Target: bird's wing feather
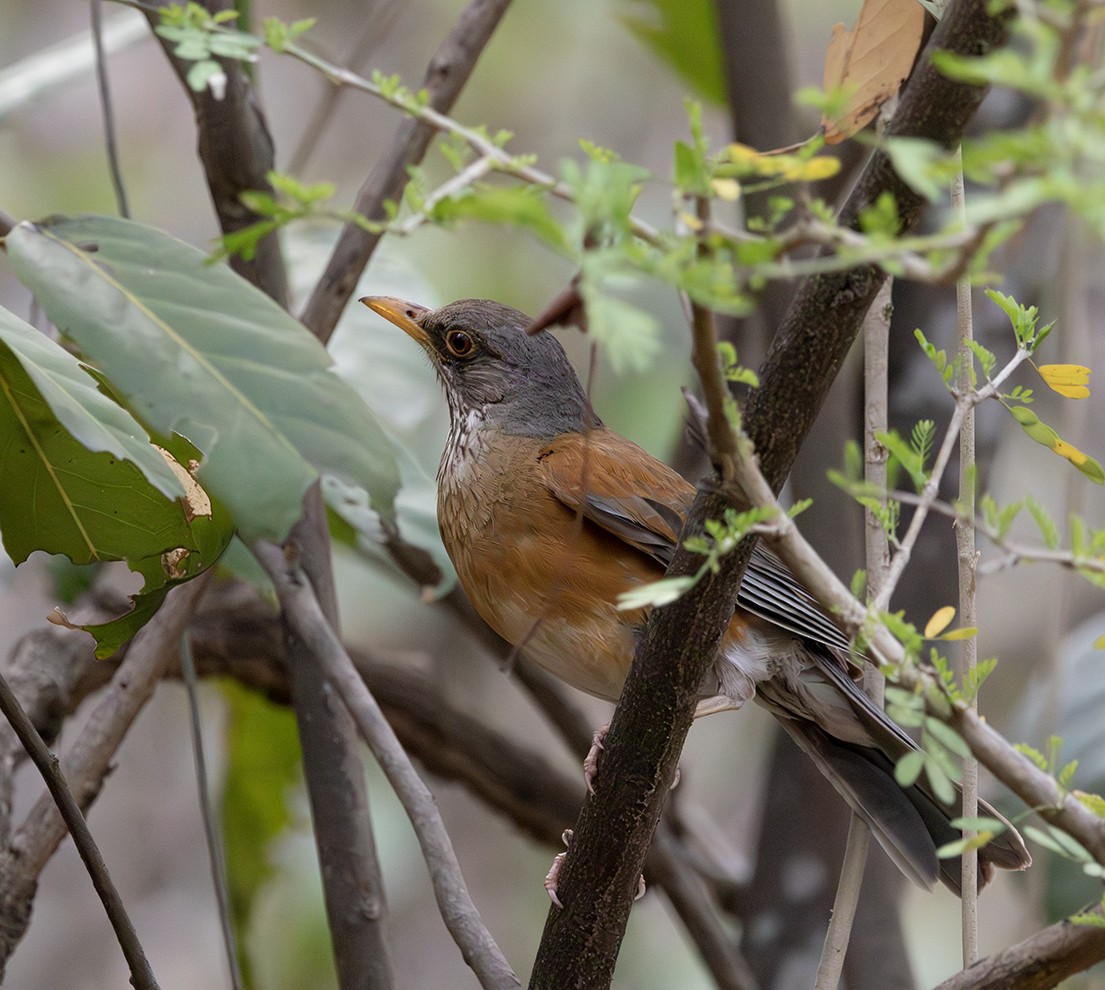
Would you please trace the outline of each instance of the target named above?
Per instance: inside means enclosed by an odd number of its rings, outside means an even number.
[[[679,475],[636,445],[610,430],[600,428],[585,434],[564,435],[545,447],[538,456],[538,473],[550,492],[568,508],[582,513],[583,517],[628,545],[666,566],[673,556],[677,539],[695,490]]]
[[[622,436],[603,428],[584,434],[565,435],[546,447],[538,458],[542,480],[556,498],[594,524],[666,566],[670,562],[695,491],[679,474]],[[836,651],[849,652],[849,640],[772,551],[757,543],[738,594],[738,603],[746,610],[806,640],[820,643]],[[616,472],[606,469],[611,464],[618,466]]]

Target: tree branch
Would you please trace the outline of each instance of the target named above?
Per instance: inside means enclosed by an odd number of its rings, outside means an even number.
[[[1091,924],[1075,924],[1067,919],[1043,929],[1024,941],[985,958],[937,985],[933,990],[1006,990],[1012,986],[1020,990],[1048,990],[1074,974],[1084,971],[1105,958],[1105,927]]]
[[[193,106],[198,134],[198,154],[203,165],[220,227],[225,235],[235,232],[264,219],[241,202],[241,192],[256,190],[274,193],[267,176],[274,167],[273,143],[262,108],[250,81],[239,62],[228,59],[218,59],[226,76],[225,92],[218,98],[208,90],[198,93],[187,84],[187,74],[195,62],[180,59],[172,53],[173,43],[155,34]],[[288,304],[287,278],[278,238],[274,231],[259,240],[255,257],[247,261],[236,255],[230,258],[230,267],[286,308]],[[204,0],[203,4],[212,14],[235,8],[231,0]],[[153,29],[161,20],[155,11],[142,7]],[[157,7],[167,6],[169,0],[153,0]]]
[[[426,862],[442,917],[465,959],[485,988],[515,987],[521,985],[483,923],[467,891],[454,852],[431,794],[422,782],[325,617],[305,574],[295,559],[291,543],[287,552],[276,546],[260,544],[253,551],[274,582],[286,622],[322,664],[327,679],[337,691],[403,805],[414,828]]]
[[[429,107],[445,113],[451,108],[471,74],[477,60],[509,5],[510,0],[470,0],[453,29],[429,63],[422,84],[429,94]],[[327,265],[302,315],[302,322],[324,342],[328,340],[381,236],[349,222],[343,229]],[[385,220],[384,203],[399,200],[408,177],[408,168],[422,159],[436,130],[431,124],[407,117],[401,125],[396,140],[361,188],[354,204],[354,210],[371,220]]]
[[[140,941],[83,815],[60,770],[58,762],[31,723],[5,679],[0,675],[0,709],[43,778],[78,851],[111,923],[130,970],[132,984],[139,990],[157,990],[158,984]]]
[[[115,752],[137,714],[143,708],[175,656],[188,618],[210,580],[210,572],[171,591],[153,619],[140,631],[80,735],[63,759],[61,769],[80,808],[87,808],[99,792]],[[51,797],[44,794],[0,853],[0,971],[26,929],[39,874],[66,834],[66,827]]]

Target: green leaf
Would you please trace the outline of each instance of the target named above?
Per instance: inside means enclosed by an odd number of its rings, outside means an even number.
[[[1007,829],[1007,825],[999,819],[987,816],[976,816],[974,817],[960,817],[952,819],[950,823],[953,827],[965,830],[983,831],[995,834],[999,834]]]
[[[1025,835],[1036,843],[1065,858],[1084,863],[1093,862],[1093,858],[1090,854],[1079,842],[1056,827],[1046,825],[1046,831],[1032,826],[1025,826],[1023,830]]]
[[[946,148],[927,139],[908,137],[893,137],[884,141],[884,147],[896,172],[917,194],[932,202],[937,202],[946,195],[952,167],[950,155]]]
[[[589,333],[605,348],[614,372],[618,374],[627,369],[639,370],[645,368],[660,349],[660,325],[651,314],[595,287],[591,279],[583,278],[578,285],[585,303]]]
[[[468,219],[497,224],[515,226],[528,230],[552,247],[561,251],[568,251],[568,239],[563,228],[550,212],[545,197],[545,190],[531,186],[497,186],[479,183],[456,195],[437,202],[431,212],[432,219],[445,223]]]
[[[901,758],[896,764],[894,774],[896,782],[903,788],[908,788],[916,782],[924,766],[924,753],[919,751],[911,751]]]
[[[955,800],[956,795],[948,769],[938,760],[925,753],[923,763],[926,776],[933,793],[938,800],[946,805],[952,805]]]
[[[652,16],[624,14],[619,18],[627,28],[651,48],[704,97],[716,105],[723,105],[727,99],[715,6],[712,0],[651,0]]]
[[[634,610],[647,607],[659,607],[675,601],[688,591],[696,582],[695,578],[690,576],[664,578],[633,588],[619,595],[617,601],[617,609],[622,610]]]
[[[64,554],[75,563],[155,557],[167,550],[194,545],[179,501],[185,490],[135,420],[96,388],[95,382],[68,353],[5,310],[0,310],[0,470],[5,482],[0,488],[0,531],[9,554],[17,564],[35,550]]]
[[[87,216],[20,225],[5,239],[14,269],[38,296],[51,319],[75,340],[88,358],[141,418],[162,435],[179,432],[204,452],[198,479],[211,494],[226,505],[245,540],[283,539],[300,513],[301,498],[317,476],[315,469],[328,470],[368,490],[374,510],[390,517],[398,481],[391,445],[363,402],[332,370],[330,358],[318,341],[270,299],[223,266],[210,266],[201,252],[153,228],[114,218]]]
[[[964,759],[969,758],[971,754],[967,744],[955,729],[933,716],[926,716],[925,721],[925,728],[932,736],[953,753]]]
[[[260,892],[274,875],[272,845],[291,823],[287,792],[299,779],[300,751],[294,715],[288,707],[277,705],[227,679],[220,684],[228,705],[225,779],[222,796],[221,823],[225,844],[230,904],[239,944],[245,946],[253,910]]]

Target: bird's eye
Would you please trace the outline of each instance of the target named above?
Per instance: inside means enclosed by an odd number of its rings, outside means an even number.
[[[445,347],[452,356],[462,359],[472,357],[477,349],[476,340],[472,335],[462,330],[451,330],[445,336]]]

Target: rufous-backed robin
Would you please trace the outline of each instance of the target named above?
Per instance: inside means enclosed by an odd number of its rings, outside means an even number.
[[[585,692],[613,701],[618,699],[647,610],[618,610],[620,593],[660,577],[672,556],[695,491],[678,473],[598,421],[560,344],[549,334],[526,335],[529,318],[514,309],[487,300],[464,300],[433,310],[394,298],[368,297],[362,301],[416,340],[429,356],[447,395],[451,425],[438,476],[438,517],[443,542],[471,603],[492,628],[547,670]],[[937,859],[936,848],[962,837],[949,821],[960,809],[943,804],[921,780],[904,790],[893,779],[896,762],[917,746],[857,685],[858,670],[846,636],[773,554],[758,545],[745,574],[728,632],[703,688],[697,714],[738,708],[751,698],[769,710],[867,824],[900,870],[926,888],[938,879],[958,894],[960,885],[959,859]],[[995,867],[1023,870],[1031,860],[1017,831],[1010,826],[980,850],[980,885],[988,881]],[[982,804],[980,814],[1001,817]]]

